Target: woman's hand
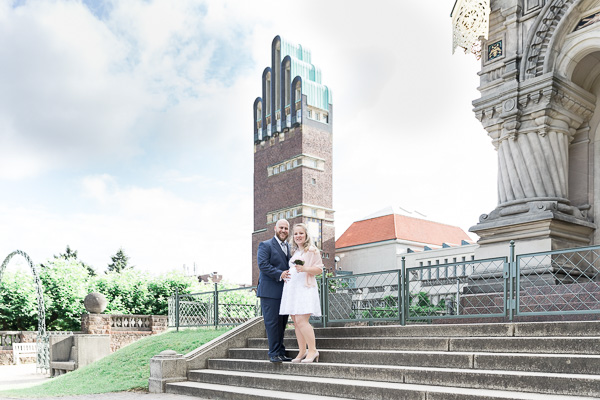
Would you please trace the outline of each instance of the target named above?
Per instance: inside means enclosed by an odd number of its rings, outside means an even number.
[[[295,265],[297,272],[303,272],[304,265],[298,264]]]

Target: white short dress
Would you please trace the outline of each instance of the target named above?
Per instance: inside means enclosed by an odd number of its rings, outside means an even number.
[[[280,315],[299,315],[310,314],[317,317],[321,317],[321,309],[318,288],[316,280],[312,275],[308,276],[306,272],[297,272],[294,260],[301,259],[305,261],[305,266],[311,265],[321,267],[323,266],[318,250],[314,248],[315,255],[312,250],[305,253],[299,250],[295,252],[289,262],[290,268],[290,279],[285,282],[282,294],[280,309]]]

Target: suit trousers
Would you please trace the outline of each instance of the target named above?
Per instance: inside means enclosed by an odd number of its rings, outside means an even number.
[[[269,350],[268,355],[271,357],[285,355],[285,347],[283,342],[284,334],[288,319],[288,315],[279,315],[280,304],[281,300],[279,299],[261,297],[261,307],[268,340]]]

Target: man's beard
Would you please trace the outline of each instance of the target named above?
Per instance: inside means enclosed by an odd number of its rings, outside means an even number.
[[[287,238],[288,236],[287,234],[284,238],[283,236],[282,238],[283,234],[277,233],[277,237],[278,237],[280,241],[284,242]]]

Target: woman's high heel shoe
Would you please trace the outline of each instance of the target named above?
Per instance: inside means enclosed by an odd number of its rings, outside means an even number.
[[[299,356],[298,356],[291,361],[293,363],[298,363],[302,362],[302,360],[306,357],[307,353],[303,354],[305,355]]]
[[[312,358],[310,358],[306,357],[305,359],[300,362],[302,363],[307,363],[318,362],[319,358],[319,352],[317,351]]]

